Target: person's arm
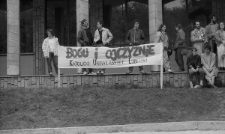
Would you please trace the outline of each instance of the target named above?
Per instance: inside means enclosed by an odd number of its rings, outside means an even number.
[[[142,44],[146,43],[145,42],[145,36],[143,31],[141,29],[141,36]]]
[[[215,67],[216,58],[215,54],[213,54],[211,58],[210,69],[213,69],[214,65]]]
[[[208,72],[210,70],[208,65],[207,65],[203,56],[201,56],[201,62],[203,66],[203,68],[207,70]]]
[[[110,42],[113,38],[113,36],[111,32],[107,29],[107,32],[108,38],[106,42],[109,43],[110,43]]]
[[[77,40],[81,45],[81,46],[85,45],[85,43],[83,39],[83,32],[81,31],[78,32]]]
[[[154,43],[159,43],[161,35],[161,34],[162,33],[158,32],[157,31],[156,36],[154,40]]]
[[[131,41],[130,40],[130,30],[129,30],[126,37],[126,44],[127,42],[130,46]]]
[[[191,42],[195,43],[198,39],[195,38],[195,32],[193,30],[191,33]]]
[[[220,36],[220,31],[217,31],[215,35],[216,42],[219,43],[223,43],[223,40]]]
[[[58,56],[58,49],[60,46],[58,40],[58,38],[55,38],[56,42],[56,47],[55,45],[56,48],[54,52],[54,55],[57,56]]]
[[[203,39],[204,43],[208,42],[208,37],[207,37],[205,32],[205,28],[201,29],[203,30],[204,38]]]
[[[183,31],[179,31],[178,37],[179,35],[179,40],[176,42],[175,46],[178,46],[184,43],[185,41],[185,33]]]
[[[45,38],[42,44],[42,48],[43,52],[45,58],[48,57],[47,53],[46,49],[47,51],[47,47],[46,40]]]

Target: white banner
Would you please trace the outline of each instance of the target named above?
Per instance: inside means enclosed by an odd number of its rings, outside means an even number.
[[[58,67],[61,68],[114,68],[129,67],[133,66],[154,65],[162,65],[163,56],[163,47],[162,43],[150,43],[152,44],[147,44],[136,46],[130,46],[113,48],[103,47],[68,47],[60,46],[58,49]]]

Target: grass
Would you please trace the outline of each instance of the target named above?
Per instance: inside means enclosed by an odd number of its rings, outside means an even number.
[[[225,91],[222,89],[204,89],[192,90],[183,88],[181,89],[174,89],[168,88],[163,90],[157,89],[149,89],[133,88],[118,87],[114,88],[100,88],[56,89],[0,89],[0,107],[1,111],[0,116],[0,129],[20,129],[58,127],[88,126],[93,125],[117,125],[126,124],[166,122],[183,121],[218,120],[225,120],[225,107]]]

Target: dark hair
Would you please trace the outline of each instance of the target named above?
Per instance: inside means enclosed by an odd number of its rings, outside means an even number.
[[[211,51],[211,47],[208,43],[207,45],[205,45],[204,49],[207,49]]]
[[[219,22],[218,29],[221,30],[220,24],[223,23],[224,25],[224,22]]]
[[[103,21],[97,21],[97,23],[101,24],[103,27]]]
[[[48,29],[47,28],[46,33],[50,32],[52,35],[53,36],[55,36],[54,30],[52,29]]]
[[[158,31],[161,31],[163,26],[167,26],[165,24],[161,24],[158,29]]]
[[[176,26],[179,30],[182,29],[182,25],[180,24],[176,24]]]
[[[140,25],[140,21],[138,20],[134,20],[133,23],[134,26],[136,24],[134,23],[139,23]]]
[[[200,21],[199,21],[195,21],[194,23],[194,27],[195,26],[197,22],[199,22],[200,26],[201,25]]]
[[[192,53],[194,51],[197,51],[197,48],[193,47],[192,49]]]
[[[209,17],[210,20],[214,19],[212,18],[217,16],[215,14],[211,14]]]

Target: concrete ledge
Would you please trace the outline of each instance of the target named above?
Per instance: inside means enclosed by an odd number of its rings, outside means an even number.
[[[48,128],[30,129],[10,130],[1,130],[0,133],[3,134],[75,134],[96,133],[103,133],[124,132],[164,132],[185,131],[194,131],[198,130],[205,131],[212,131],[210,130],[216,131],[221,130],[225,130],[225,121],[192,121],[190,122],[181,122],[161,123],[141,124],[118,125],[108,126],[97,126],[79,127],[75,127],[55,128]]]
[[[60,83],[61,87],[63,88],[86,87],[104,87],[125,86],[129,88],[135,87],[135,88],[139,87],[144,88],[155,88],[155,87],[159,88],[160,86],[160,74],[155,72],[154,73],[144,74],[146,75],[136,74],[117,74],[95,75],[66,75],[61,76]],[[12,76],[0,77],[0,88],[4,89],[19,88],[58,88],[58,78],[57,76],[53,77],[44,75],[45,76],[41,76],[35,75],[37,76]],[[164,87],[174,87],[178,88],[189,87],[188,76],[186,72],[180,72],[178,73],[166,73],[162,74],[164,75],[163,81]],[[225,85],[225,72],[220,72],[219,77],[223,85]]]

